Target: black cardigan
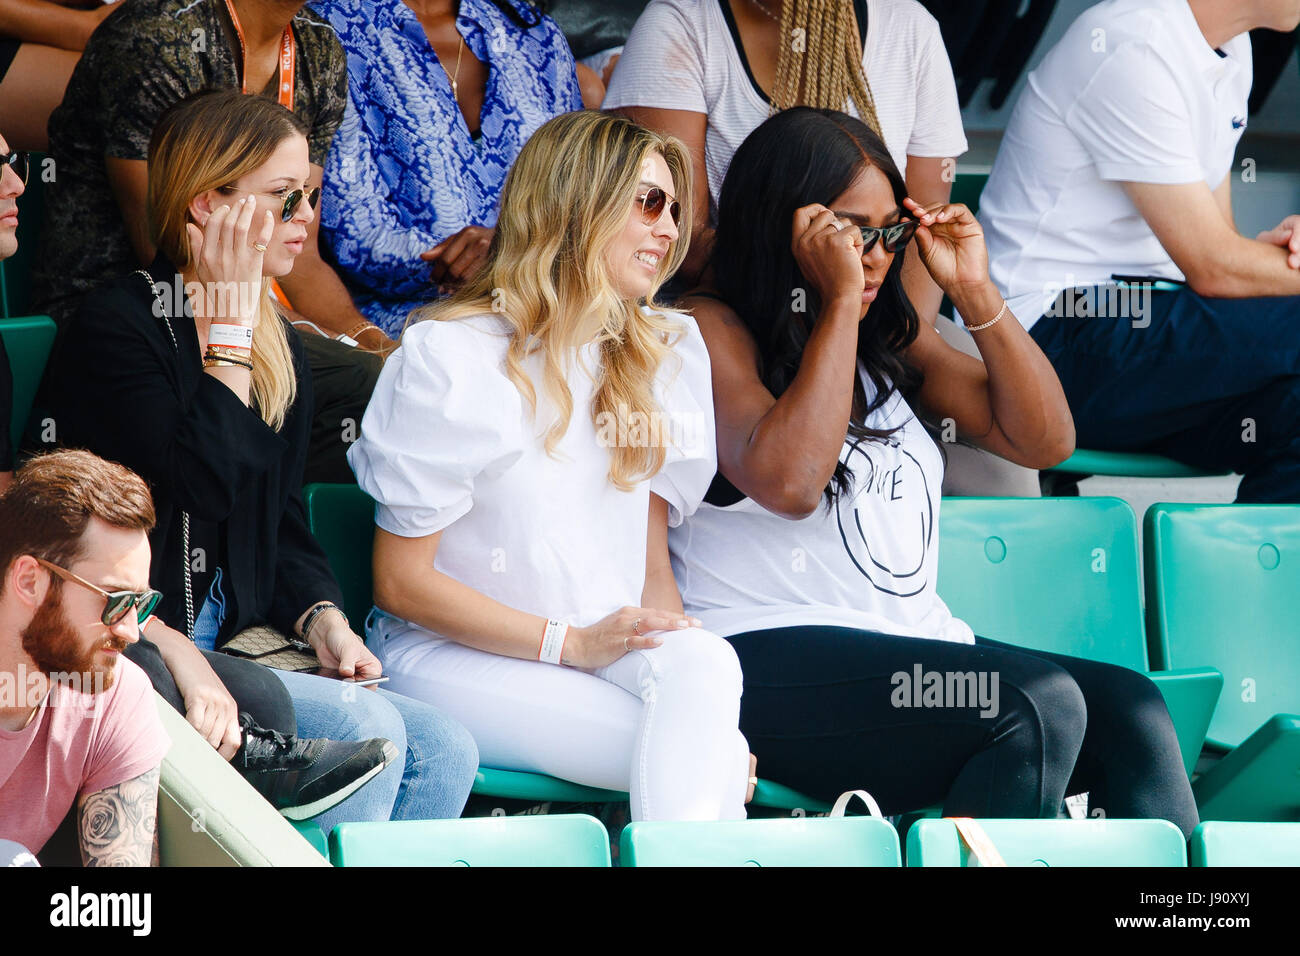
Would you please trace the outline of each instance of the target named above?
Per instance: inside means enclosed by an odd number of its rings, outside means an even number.
[[[54,359],[50,384],[58,439],[64,446],[85,448],[133,469],[151,485],[158,521],[151,538],[151,585],[165,594],[158,613],[167,625],[185,631],[182,509],[190,513],[190,550],[203,549],[193,563],[194,611],[197,616],[216,565],[223,567],[226,617],[217,640],[218,647],[245,627],[266,622],[289,635],[297,618],[315,602],[326,600],[341,604],[341,594],[322,549],[308,530],[301,489],[313,404],[311,376],[297,332],[286,325],[298,383],[297,394],[279,434],[271,429],[224,384],[203,372],[197,333],[191,314],[175,315],[176,269],[160,254],[148,270],[166,291],[162,296],[179,348],[179,355],[144,277],[136,273],[115,280],[85,298]]]

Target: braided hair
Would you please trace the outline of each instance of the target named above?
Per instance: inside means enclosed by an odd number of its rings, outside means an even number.
[[[781,43],[771,104],[773,113],[799,105],[842,111],[851,100],[859,116],[874,133],[882,135],[876,109],[863,64],[863,54],[852,0],[781,0],[780,34],[790,40]]]

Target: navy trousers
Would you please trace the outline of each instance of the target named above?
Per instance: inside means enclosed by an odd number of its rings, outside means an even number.
[[[1153,293],[1127,302],[1116,316],[1114,299],[1087,289],[1067,290],[1050,313],[1038,320],[1029,332],[1056,369],[1073,414],[1079,448],[1157,453],[1206,470],[1242,473],[1238,502],[1300,502],[1300,296],[1212,300],[1185,289]]]

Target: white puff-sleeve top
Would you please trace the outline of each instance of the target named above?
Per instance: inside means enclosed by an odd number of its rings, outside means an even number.
[[[600,359],[596,346],[588,345],[574,355],[568,379],[574,402],[569,427],[552,456],[544,448],[544,436],[556,413],[543,385],[541,356],[536,352],[524,362],[538,395],[535,415],[504,371],[510,326],[495,313],[450,321],[428,320],[412,325],[385,364],[348,457],[359,484],[376,502],[375,524],[391,534],[412,538],[443,532],[434,564],[438,570],[510,607],[585,627],[624,605],[639,605],[644,586],[649,496],[652,490],[669,502],[672,524],[693,512],[717,470],[708,354],[692,317],[668,312],[683,330],[656,378],[657,415],[634,417],[621,426],[615,421],[594,422],[590,411]],[[665,441],[667,461],[658,474],[629,491],[620,491],[608,478],[612,442]]]

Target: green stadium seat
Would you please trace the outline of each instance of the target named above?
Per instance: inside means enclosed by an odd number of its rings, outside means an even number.
[[[485,866],[610,867],[609,835],[602,824],[591,816],[555,815],[498,816],[448,820],[341,823],[334,828],[329,837],[331,859],[336,866]]]
[[[1189,849],[1190,866],[1198,867],[1250,866],[1265,867],[1300,867],[1300,823],[1264,823],[1217,821],[1208,821],[1200,824],[1192,834]]]
[[[293,820],[285,819],[324,859],[329,860],[328,840],[320,825],[314,820]]]
[[[1145,515],[1145,544],[1148,570],[1147,593],[1152,659],[1166,667],[1185,666],[1193,662],[1212,662],[1224,672],[1227,691],[1216,710],[1208,735],[1211,742],[1225,748],[1236,746],[1275,713],[1300,713],[1300,652],[1297,648],[1296,599],[1300,589],[1300,507],[1289,505],[1208,505],[1155,503]]]
[[[1289,505],[1198,505],[1161,503],[1151,506],[1145,517],[1148,616],[1152,659],[1172,668],[1194,660],[1211,662],[1224,672],[1226,689],[1208,730],[1208,743],[1219,749],[1237,748],[1193,783],[1203,819],[1300,820],[1300,716],[1300,653],[1296,648],[1295,596],[1300,586],[1300,507]]]
[[[980,197],[989,177],[989,172],[962,172],[958,171],[953,182],[950,198],[951,203],[964,203],[973,213],[978,214]]]
[[[1258,821],[1300,822],[1300,715],[1276,715],[1194,781],[1193,790],[1202,820]]]
[[[14,255],[0,262],[0,317],[6,318],[24,315],[29,305],[31,275],[35,258],[37,241],[44,210],[44,166],[45,154],[32,152],[28,183],[18,201],[19,223],[17,233],[18,249]]]
[[[982,819],[977,821],[1009,867],[1037,866],[1060,867],[1185,867],[1187,862],[1186,842],[1180,830],[1170,822],[1161,820],[1026,820]],[[912,867],[968,867],[974,865],[972,854],[962,840],[954,823],[947,819],[923,819],[914,824],[907,834],[907,866]]]
[[[1046,470],[1083,476],[1097,475],[1127,477],[1153,478],[1202,477],[1226,474],[1228,472],[1209,472],[1154,454],[1079,449],[1063,462]]]
[[[831,808],[830,803],[804,795],[786,786],[760,778],[755,786],[755,790],[751,805],[761,807],[801,811],[807,814],[828,812]]]
[[[939,536],[941,551],[938,591],[951,610],[981,636],[1034,649],[1098,660],[1147,673],[1164,695],[1178,735],[1182,757],[1190,777],[1223,682],[1219,672],[1189,655],[1184,670],[1149,672],[1143,624],[1141,570],[1139,562],[1136,519],[1128,503],[1108,496],[1075,498],[945,498],[941,506]]]
[[[9,434],[16,450],[21,442],[39,385],[55,339],[56,324],[47,316],[27,316],[0,320],[0,331],[9,360],[13,381],[13,407]]]
[[[365,635],[365,621],[372,607],[372,559],[374,524],[374,502],[354,484],[335,484],[315,483],[306,485],[303,492],[309,528],[327,555],[332,571],[342,590],[345,611],[352,629],[358,634]]]
[[[620,839],[620,863],[625,866],[827,866],[901,867],[898,833],[888,821],[872,817],[839,818],[775,819],[710,822],[636,822],[626,825]]]
[[[472,793],[511,799],[558,802],[589,803],[624,802],[628,801],[627,793],[586,786],[543,774],[481,767],[476,774]]]

